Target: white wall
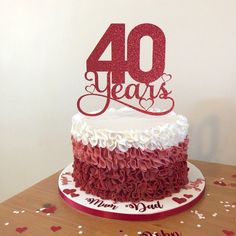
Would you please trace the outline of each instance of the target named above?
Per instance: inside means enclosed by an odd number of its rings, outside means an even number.
[[[62,168],[73,160],[70,143],[70,134],[71,116],[77,111],[76,104],[77,99],[83,92],[84,81],[83,77],[85,60],[110,23],[114,22],[125,23],[129,29],[140,23],[150,22],[162,28],[167,38],[166,71],[173,75],[174,96],[176,103],[175,110],[187,116],[191,124],[190,137],[190,158],[236,165],[236,122],[236,58],[236,0],[202,0],[198,1],[180,0],[176,1],[156,0],[112,0],[0,0],[0,156],[1,160],[0,169],[0,201],[9,197]],[[90,108],[94,110],[95,104],[89,103]]]

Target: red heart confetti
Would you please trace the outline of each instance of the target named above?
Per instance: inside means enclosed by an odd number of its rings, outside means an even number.
[[[56,206],[53,206],[46,208],[41,211],[46,214],[51,213],[55,213],[56,209]]]
[[[28,228],[24,226],[25,227],[17,227],[16,230],[18,233],[22,233],[26,231]]]
[[[72,198],[79,196],[79,194],[73,193],[71,193],[71,197],[74,197]]]
[[[181,198],[175,197],[171,199],[179,204],[181,204],[187,201],[187,199],[185,198]]]
[[[232,231],[226,230],[222,230],[225,235],[228,236],[232,236],[236,234]]]
[[[184,194],[183,196],[187,198],[192,198],[194,196],[190,194]]]
[[[50,229],[54,232],[61,230],[62,227],[60,226],[51,226],[51,228]]]
[[[222,186],[226,186],[226,184],[222,181],[215,181],[214,184]]]
[[[77,189],[65,189],[62,191],[66,194],[71,194],[77,191],[75,190]]]

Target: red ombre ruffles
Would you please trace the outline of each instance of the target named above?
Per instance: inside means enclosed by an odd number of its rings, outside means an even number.
[[[144,150],[133,148],[129,148],[127,152],[122,152],[117,149],[110,151],[106,148],[101,148],[97,146],[93,147],[89,144],[85,145],[81,142],[76,141],[72,136],[73,151],[74,155],[74,165],[73,176],[76,186],[89,193],[105,199],[110,199],[116,201],[130,201],[134,202],[142,200],[149,201],[160,199],[169,196],[173,193],[177,192],[188,183],[187,151],[188,139],[185,140],[176,146],[163,150]]]

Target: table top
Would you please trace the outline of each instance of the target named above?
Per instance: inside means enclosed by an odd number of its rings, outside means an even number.
[[[56,235],[71,236],[75,235],[94,236],[132,236],[145,235],[168,236],[200,236],[218,236],[236,236],[236,166],[232,166],[198,161],[190,161],[201,170],[206,179],[206,190],[202,200],[195,205],[190,209],[186,211],[160,220],[148,221],[125,221],[108,219],[97,217],[77,211],[66,204],[61,198],[58,193],[57,183],[59,172],[49,177],[19,194],[0,204],[0,236],[29,235],[35,236]]]

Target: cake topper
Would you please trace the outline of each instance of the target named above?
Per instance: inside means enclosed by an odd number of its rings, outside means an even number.
[[[106,31],[88,58],[86,63],[87,65],[87,71],[85,74],[85,79],[91,83],[85,87],[86,94],[83,95],[78,99],[77,104],[78,110],[83,114],[89,116],[95,116],[100,115],[106,111],[111,101],[112,100],[138,111],[146,114],[158,116],[166,114],[173,110],[174,104],[174,100],[170,95],[172,91],[168,91],[166,84],[172,79],[172,75],[164,72],[165,64],[165,36],[162,30],[156,25],[145,23],[134,27],[129,34],[127,40],[127,49],[125,47],[125,24],[111,24]],[[140,41],[145,35],[151,38],[153,42],[152,47],[152,68],[148,71],[143,71],[140,67]],[[83,110],[81,106],[81,100],[89,96],[100,97],[105,98],[105,102],[102,109],[96,113],[88,113]],[[110,43],[111,45],[111,61],[99,60]],[[154,105],[157,106],[161,102],[167,103],[167,108],[164,110],[151,109]],[[133,83],[126,84],[127,79],[131,79],[135,82]],[[105,78],[100,74],[106,72]],[[125,57],[125,51],[127,50],[127,60]]]

